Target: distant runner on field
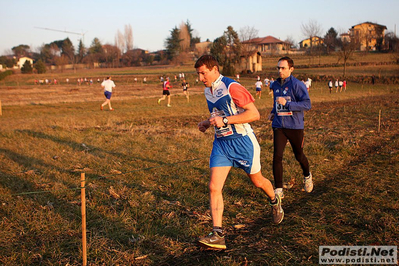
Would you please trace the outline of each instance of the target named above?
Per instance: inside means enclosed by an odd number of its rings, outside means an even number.
[[[114,82],[112,81],[110,76],[108,76],[106,80],[101,83],[101,86],[104,90],[104,94],[106,98],[105,102],[102,105],[101,103],[100,109],[103,110],[103,107],[108,104],[109,106],[110,111],[112,111],[114,110],[111,105],[111,99],[113,88],[117,87],[116,86]]]

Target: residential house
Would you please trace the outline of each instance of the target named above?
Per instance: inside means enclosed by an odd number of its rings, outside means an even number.
[[[262,71],[262,57],[260,53],[260,52],[255,51],[251,53],[250,54],[249,52],[247,56],[241,56],[240,60],[239,71],[240,72],[245,71],[243,72],[248,72],[254,73],[260,71]]]
[[[260,55],[275,54],[285,54],[289,52],[291,47],[291,43],[285,42],[272,36],[265,36],[267,37],[256,38],[252,39],[242,42],[243,45],[247,45],[249,50],[257,51],[258,52],[262,54]]]
[[[313,37],[305,39],[300,42],[299,43],[299,47],[303,49],[307,49],[312,47],[316,47],[320,46],[324,44],[324,40],[320,37],[316,36],[313,36]]]
[[[33,59],[32,59],[28,57],[23,57],[19,58],[17,62],[17,67],[15,67],[21,69],[26,61],[29,61],[32,66],[33,66]]]
[[[359,49],[362,51],[371,51],[380,50],[384,47],[384,42],[385,30],[387,30],[386,26],[371,22],[365,22],[352,26],[349,31],[350,37],[351,35],[351,40],[356,40],[359,44]]]
[[[343,42],[350,42],[351,38],[350,39],[350,34],[348,33],[343,33],[338,36],[340,36],[340,40]]]

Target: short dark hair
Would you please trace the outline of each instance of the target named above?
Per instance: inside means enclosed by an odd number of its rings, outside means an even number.
[[[218,71],[219,71],[219,65],[217,60],[211,55],[202,55],[196,62],[194,67],[197,68],[198,68],[204,65],[210,70],[215,66],[216,66]]]
[[[292,59],[290,57],[286,56],[281,58],[277,61],[279,62],[284,60],[287,61],[288,65],[289,65],[289,69],[290,68],[294,67],[294,63]]]

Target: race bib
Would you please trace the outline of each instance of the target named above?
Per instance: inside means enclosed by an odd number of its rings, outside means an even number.
[[[278,116],[292,116],[293,114],[293,112],[288,110],[288,108],[284,106],[283,105],[276,102],[276,111]],[[281,96],[286,99],[287,102],[291,102],[291,97],[289,96]]]
[[[217,128],[219,127],[214,127],[215,129],[216,137],[219,138],[228,136],[233,135],[233,131],[231,125],[226,125],[228,126]],[[215,117],[217,116],[224,117],[226,116],[223,110],[219,110],[215,108],[214,108],[211,114],[211,117]]]

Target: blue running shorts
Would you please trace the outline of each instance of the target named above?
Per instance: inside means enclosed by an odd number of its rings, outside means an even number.
[[[112,93],[113,92],[105,91],[104,94],[106,98],[107,99],[111,99]]]
[[[233,139],[223,140],[216,138],[213,143],[213,147],[212,152],[210,158],[210,168],[215,167],[223,167],[228,166],[240,168],[244,170],[248,174],[255,174],[261,170],[260,159],[260,147],[258,142],[254,133],[249,133],[251,134],[245,136]]]

